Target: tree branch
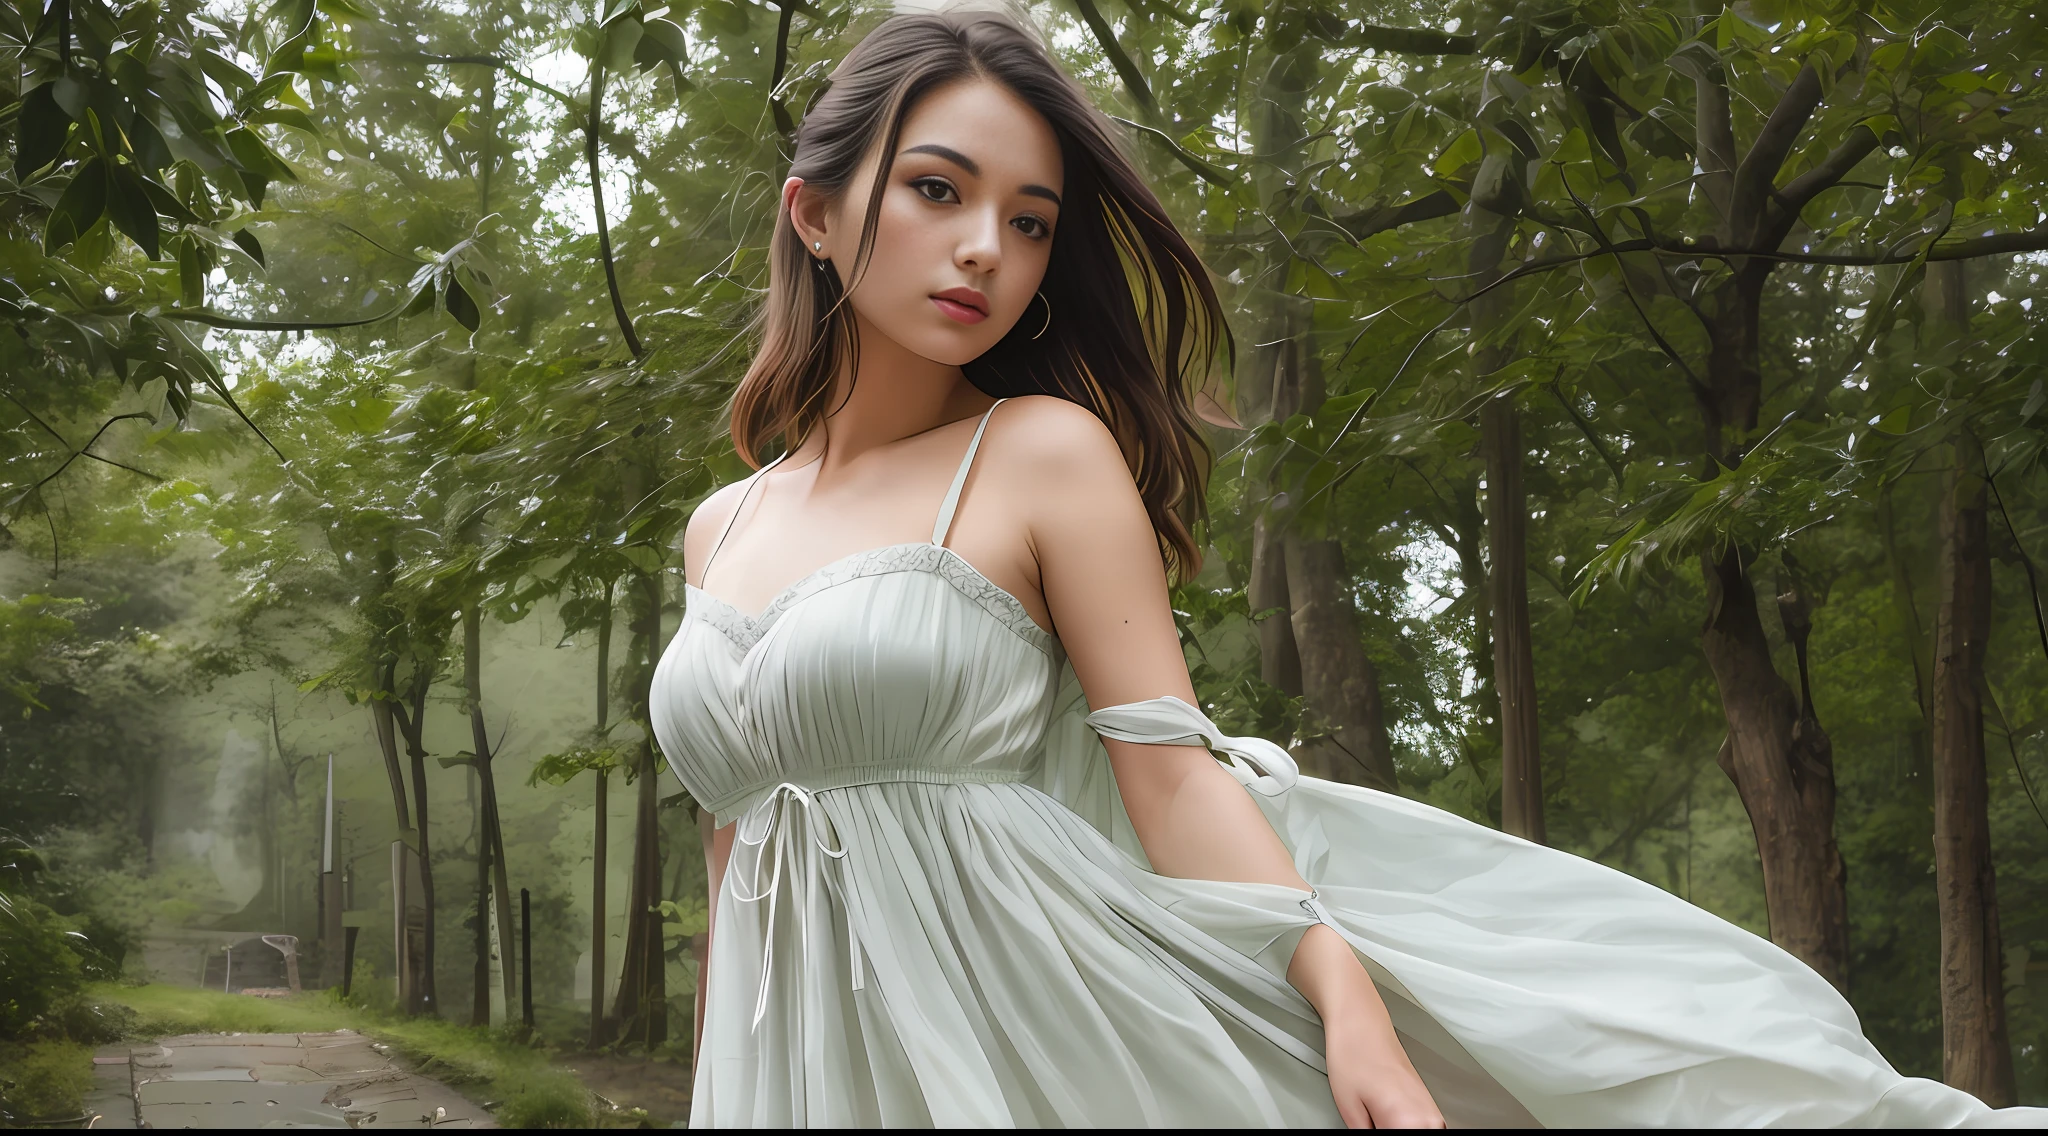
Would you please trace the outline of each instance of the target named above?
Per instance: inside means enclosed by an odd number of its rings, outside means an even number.
[[[1133,98],[1147,117],[1155,121],[1162,117],[1148,83],[1131,58],[1116,39],[1114,33],[1093,0],[1074,0],[1079,13]]]
[[[1164,145],[1175,159],[1203,179],[1219,186],[1228,187],[1236,184],[1236,177],[1232,172],[1205,160],[1189,152],[1165,132],[1155,127],[1113,115],[1112,120]]]
[[[36,482],[33,486],[16,496],[9,507],[38,493],[41,489],[63,473],[78,457],[97,457],[90,453],[91,448],[112,425],[125,420],[150,417],[140,412],[132,412],[113,416],[103,422],[85,446],[72,451],[57,468]]]
[[[1691,259],[1755,259],[1830,266],[1870,267],[1913,263],[1922,258],[1912,251],[1838,254],[1790,252],[1765,248],[1722,248],[1642,239],[1610,243],[1590,251],[1562,254],[1527,263],[1453,301],[1464,304],[1500,286],[1520,278],[1602,256],[1640,252]],[[1938,243],[1925,257],[1927,261],[1940,262],[2035,251],[2048,251],[2048,227],[2013,233],[1992,233],[1985,236]]]
[[[1426,196],[1396,205],[1361,211],[1341,217],[1332,216],[1330,220],[1344,230],[1354,242],[1361,242],[1381,232],[1422,221],[1455,215],[1461,210],[1457,199],[1447,191],[1439,190]]]
[[[589,114],[585,130],[585,150],[601,256],[609,295],[614,315],[628,349],[636,360],[644,356],[645,350],[635,331],[629,314],[624,304],[618,281],[613,250],[605,211],[600,173],[600,137],[604,71],[602,61],[592,61]]]
[[[358,319],[318,321],[266,321],[219,314],[199,309],[172,308],[159,313],[162,318],[195,323],[222,330],[263,331],[277,332],[345,329],[377,323],[398,316],[412,301],[413,295],[409,295],[389,310],[376,316]]]
[[[1712,205],[1726,218],[1732,205],[1736,158],[1729,103],[1724,74],[1717,59],[1712,66],[1694,61],[1694,71],[1697,122],[1696,139],[1702,172],[1700,186]]]
[[[453,55],[441,55],[422,52],[380,52],[366,54],[362,58],[374,60],[390,59],[446,65],[466,64],[493,67],[522,85],[553,97],[567,106],[573,107],[575,101],[567,94],[529,77],[519,71],[508,61],[497,56],[485,54]]]
[[[1774,199],[1784,212],[1779,225],[1772,227],[1779,239],[1796,223],[1805,206],[1819,193],[1840,183],[1850,171],[1875,149],[1881,140],[1866,124],[1858,124],[1843,141],[1813,168],[1789,181],[1776,192]]]
[[[1569,179],[1561,167],[1560,172],[1561,186],[1588,222],[1590,234],[1604,252],[1615,257],[1624,294],[1645,329],[1662,352],[1680,368],[1694,392],[1699,395],[1707,390],[1707,386],[1691,366],[1661,332],[1637,297],[1625,267],[1621,265],[1613,243],[1609,240],[1588,206],[1576,194],[1569,185]]]
[[[1821,83],[1811,64],[1803,64],[1737,168],[1728,217],[1728,231],[1735,240],[1753,244],[1763,229],[1765,211],[1776,177],[1821,100]]]
[[[74,448],[56,429],[33,411],[10,391],[0,388],[0,394],[19,408],[31,421],[58,441],[69,453],[66,464],[80,455],[136,474],[161,484],[166,479],[158,475],[91,452],[90,445],[83,449]],[[94,437],[95,442],[99,436],[97,432]],[[99,432],[104,432],[104,424]]]
[[[1397,53],[1423,55],[1475,55],[1479,47],[1476,35],[1453,34],[1434,29],[1411,29],[1361,23],[1350,27],[1345,38],[1346,43]]]
[[[1612,455],[1591,425],[1579,412],[1553,381],[1549,389],[1574,424],[1610,470],[1618,490],[1625,489],[1626,479],[1624,468]],[[1566,589],[1559,587],[1560,594],[1566,594]]]
[[[29,419],[54,438],[69,451],[73,449],[69,442],[53,427],[22,402],[10,391],[0,387],[0,394],[16,405]]]
[[[780,5],[770,89],[770,108],[779,132],[786,143],[793,140],[796,128],[782,97],[780,89],[787,70],[789,41],[796,7],[794,3],[785,0]]]
[[[239,404],[226,384],[215,374],[209,374],[206,380],[207,385],[248,428],[282,461],[290,461],[283,453],[253,421]]]

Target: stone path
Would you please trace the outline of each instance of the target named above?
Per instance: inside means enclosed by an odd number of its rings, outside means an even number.
[[[152,1045],[103,1048],[95,1059],[95,1086],[87,1109],[99,1114],[93,1128],[263,1128],[296,1127],[379,1128],[496,1128],[488,1113],[443,1084],[407,1071],[390,1058],[384,1047],[351,1030],[332,1033],[280,1034],[206,1034],[167,1038]]]

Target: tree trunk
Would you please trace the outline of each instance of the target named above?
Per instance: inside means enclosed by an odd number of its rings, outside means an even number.
[[[415,805],[416,835],[415,847],[420,861],[420,900],[425,913],[423,948],[420,965],[421,973],[410,986],[415,998],[407,1013],[439,1015],[435,981],[436,957],[436,906],[430,842],[429,800],[423,740],[425,707],[430,674],[415,669],[411,713],[396,715],[404,733],[410,765]]]
[[[1708,603],[1701,644],[1718,688],[1728,732],[1718,761],[1733,782],[1752,822],[1760,856],[1772,940],[1846,992],[1849,978],[1846,871],[1834,834],[1835,790],[1830,739],[1777,671],[1757,607],[1757,598],[1746,551],[1733,545],[1702,556]],[[1758,421],[1762,381],[1759,350],[1762,295],[1773,263],[1750,261],[1731,265],[1732,278],[1703,299],[1710,346],[1706,377],[1694,385],[1707,451],[1725,468],[1741,464]]]
[[[1940,927],[1940,986],[1943,1020],[1943,1080],[1999,1108],[2018,1103],[2005,1015],[2002,951],[1987,806],[1988,790],[1983,731],[1983,666],[1991,614],[1991,573],[1987,546],[1986,491],[1976,444],[1965,437],[1954,446],[1955,456],[1940,507],[1941,568],[1933,686],[1933,748],[1935,873]]]
[[[1485,638],[1491,640],[1492,686],[1498,705],[1501,797],[1500,822],[1504,831],[1543,844],[1545,837],[1536,694],[1526,589],[1526,504],[1522,481],[1523,457],[1514,391],[1510,389],[1492,396],[1479,410],[1481,447],[1486,479],[1485,518],[1487,557],[1485,572]],[[1513,357],[1513,332],[1507,325],[1513,310],[1515,285],[1511,282],[1488,289],[1470,304],[1469,366],[1475,388],[1487,389]],[[1517,230],[1514,218],[1492,212],[1473,199],[1464,210],[1466,229],[1474,236],[1468,249],[1468,274],[1475,284],[1497,281]],[[1475,645],[1475,654],[1487,653],[1484,641]]]
[[[648,712],[649,686],[662,645],[660,638],[661,581],[658,575],[642,574],[638,580],[641,593],[633,622],[633,641],[636,666],[633,694],[633,713],[644,734],[635,763],[636,819],[625,951],[614,1009],[622,1038],[651,1049],[666,1040],[666,989],[662,923],[657,906],[661,895],[658,766]]]
[[[1943,1024],[1943,1080],[1997,1108],[2018,1103],[2004,1004],[2002,947],[1989,823],[1982,698],[1986,644],[1991,626],[1992,602],[1983,457],[1975,438],[1965,430],[1954,443],[1939,512],[1940,563],[1932,686],[1932,751],[1935,869],[1940,931],[1940,988]],[[1927,330],[1940,346],[1956,347],[1968,333],[1968,300],[1962,264],[1929,264],[1924,289]]]
[[[1246,596],[1257,634],[1262,681],[1292,697],[1302,696],[1302,667],[1291,619],[1292,606],[1288,590],[1284,542],[1275,535],[1276,522],[1261,501],[1261,511],[1254,521],[1252,556]]]
[[[1536,688],[1527,592],[1526,544],[1527,512],[1522,476],[1523,455],[1518,417],[1512,393],[1491,399],[1480,411],[1482,443],[1487,473],[1486,515],[1490,558],[1489,592],[1492,620],[1495,688],[1499,698],[1501,733],[1502,826],[1507,832],[1538,843],[1546,843]]]
[[[489,900],[492,858],[487,828],[483,821],[483,809],[479,799],[472,802],[474,835],[476,851],[473,987],[471,1025],[488,1028],[490,1024],[490,924],[491,912]],[[475,766],[472,762],[469,773],[471,779],[477,776]]]
[[[404,710],[397,700],[395,660],[380,663],[377,670],[379,691],[371,706],[377,739],[394,799],[394,808],[401,841],[420,857],[421,877],[420,901],[430,903],[424,827],[425,790],[420,762],[413,761],[413,773],[421,814],[417,819],[407,799],[407,787],[399,752]],[[411,959],[416,968],[410,979],[402,975],[399,988],[406,995],[402,1012],[412,1016],[424,1012],[432,991],[431,970],[424,970],[427,952],[423,949],[418,958]],[[396,934],[406,935],[401,925]],[[431,935],[431,918],[427,930]]]
[[[393,690],[395,664],[377,663],[375,672],[378,678],[378,688],[370,705],[373,717],[374,730],[392,794],[397,827],[402,837],[408,837],[412,827],[406,786],[398,748],[393,699],[397,696]]]
[[[1290,619],[1291,605],[1287,587],[1284,547],[1272,509],[1275,486],[1268,481],[1255,487],[1252,557],[1246,591],[1260,651],[1261,680],[1293,698],[1302,695],[1301,665]],[[1243,389],[1239,410],[1241,420],[1251,423],[1282,420],[1294,413],[1299,401],[1289,357],[1295,344],[1285,329],[1285,316],[1275,316],[1276,340],[1253,348],[1245,371],[1252,379]]]
[[[1702,558],[1710,611],[1702,636],[1704,652],[1718,686],[1728,733],[1720,754],[1720,766],[1734,782],[1757,837],[1772,940],[1846,992],[1849,956],[1846,905],[1846,870],[1834,836],[1835,789],[1828,736],[1816,727],[1805,730],[1791,689],[1775,669],[1749,572],[1739,548]]]
[[[492,884],[496,900],[495,922],[498,935],[502,983],[509,1017],[518,1002],[516,952],[513,936],[510,893],[502,832],[502,820],[492,764],[492,757],[481,704],[481,659],[480,610],[474,603],[463,607],[465,699],[469,708],[474,758],[483,798],[484,833],[490,847]]]
[[[608,913],[607,894],[608,810],[609,768],[595,769],[592,889],[592,968],[591,972],[589,1046],[594,1050],[608,1041],[604,1003]],[[605,588],[605,605],[599,621],[596,672],[596,733],[599,745],[604,745],[608,728],[610,649],[613,615],[614,582],[607,580]]]
[[[1885,551],[1893,609],[1900,628],[1903,643],[1914,674],[1914,692],[1919,721],[1911,736],[1914,774],[1931,768],[1929,725],[1932,717],[1929,678],[1931,667],[1930,650],[1914,597],[1911,575],[1897,539],[1895,493],[1896,481],[1882,488],[1878,501],[1878,518]]]
[[[1304,747],[1326,777],[1390,792],[1399,791],[1376,667],[1365,652],[1356,621],[1341,545],[1335,540],[1305,540],[1289,536],[1284,548],[1288,593],[1293,602],[1292,629],[1299,652],[1304,698],[1322,728],[1322,736]]]
[[[1307,730],[1315,735],[1298,753],[1306,773],[1395,793],[1398,789],[1377,670],[1363,649],[1341,545],[1334,539],[1308,539],[1282,530],[1290,521],[1269,511],[1288,507],[1284,493],[1273,493],[1254,522],[1253,560],[1246,598],[1254,614],[1280,609],[1288,618],[1267,617],[1257,622],[1263,680],[1287,693],[1303,697]],[[1249,402],[1272,420],[1315,410],[1325,397],[1304,318],[1285,309],[1274,317],[1270,373],[1261,364],[1254,374],[1271,373],[1271,385]]]

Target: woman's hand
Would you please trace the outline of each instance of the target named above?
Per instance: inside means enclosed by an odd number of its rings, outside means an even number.
[[[1350,947],[1333,929],[1319,924],[1307,929],[1290,965],[1289,979],[1317,1009],[1325,1026],[1325,1058],[1331,1091],[1342,1120],[1351,1128],[1445,1128],[1445,1121],[1402,1048],[1380,996]]]

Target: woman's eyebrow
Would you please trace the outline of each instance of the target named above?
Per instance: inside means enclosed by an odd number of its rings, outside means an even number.
[[[977,177],[981,176],[981,169],[977,163],[965,155],[948,147],[937,144],[921,144],[904,149],[899,156],[913,154],[930,154],[952,162],[971,175]]]
[[[914,154],[928,154],[939,157],[956,165],[972,176],[979,177],[982,173],[978,163],[960,152],[939,144],[929,143],[906,148],[899,156]],[[1064,205],[1060,195],[1050,188],[1036,184],[1026,184],[1018,190],[1022,194],[1040,197],[1051,201],[1057,206]]]

